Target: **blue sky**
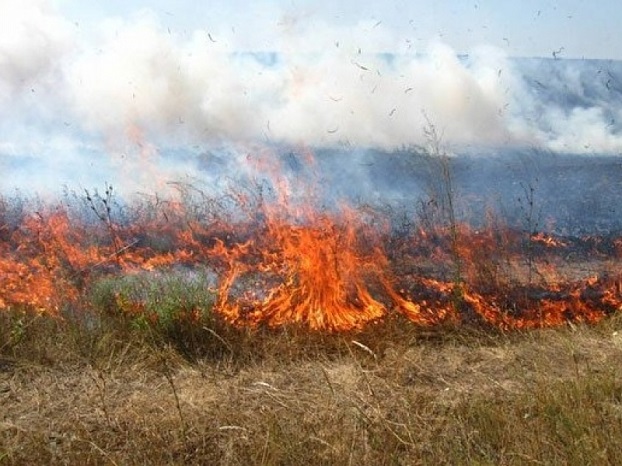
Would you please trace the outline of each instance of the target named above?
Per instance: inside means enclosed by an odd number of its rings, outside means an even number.
[[[554,1],[530,0],[444,0],[436,1],[422,0],[389,2],[376,0],[316,1],[291,0],[255,2],[238,0],[220,0],[205,2],[190,0],[109,0],[105,2],[74,0],[59,0],[55,2],[65,16],[86,26],[93,26],[106,17],[119,16],[129,18],[138,11],[148,9],[167,27],[179,32],[204,29],[232,41],[234,36],[241,47],[269,48],[282,37],[287,26],[323,27],[327,25],[349,28],[368,23],[380,23],[394,38],[396,47],[407,40],[416,45],[439,38],[459,52],[465,52],[473,47],[484,44],[499,47],[512,56],[548,56],[563,47],[562,55],[575,58],[622,58],[622,36],[619,32],[619,23],[622,18],[622,2],[614,0],[597,1],[569,0]]]

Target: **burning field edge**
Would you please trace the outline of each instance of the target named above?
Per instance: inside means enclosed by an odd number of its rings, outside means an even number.
[[[123,203],[108,184],[103,192],[69,193],[63,202],[43,205],[21,198],[1,199],[0,246],[0,464],[538,464],[620,464],[622,379],[619,370],[622,358],[619,260],[622,242],[618,234],[567,236],[511,225],[491,213],[476,227],[453,216],[450,195],[424,199],[415,217],[407,218],[383,207],[341,205],[325,208],[261,189],[237,190],[215,199],[194,186],[181,186],[178,198],[145,197],[141,202]]]
[[[385,318],[400,314],[413,324],[425,327],[460,322],[508,330],[556,326],[571,322],[594,323],[619,311],[621,304],[619,257],[622,250],[622,238],[613,233],[597,236],[565,237],[533,229],[523,230],[503,223],[503,219],[491,214],[479,228],[456,219],[451,203],[439,207],[429,201],[417,219],[405,221],[378,207],[341,205],[321,210],[311,203],[298,204],[277,192],[269,198],[261,190],[231,193],[219,199],[198,196],[188,186],[178,199],[149,198],[140,203],[122,204],[116,199],[111,185],[102,193],[86,191],[55,205],[30,206],[23,200],[0,200],[0,309],[62,316],[68,313],[98,312],[120,314],[149,326],[217,318],[237,327],[278,327],[292,325],[330,332],[357,330]]]

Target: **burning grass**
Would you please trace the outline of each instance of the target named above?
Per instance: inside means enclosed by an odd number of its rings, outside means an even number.
[[[161,324],[174,316],[191,321],[208,311],[231,325],[252,327],[298,325],[312,330],[333,332],[357,330],[398,313],[418,325],[429,326],[462,321],[476,322],[503,329],[533,328],[561,325],[567,322],[596,322],[620,309],[620,278],[616,263],[618,238],[601,238],[598,243],[610,242],[609,255],[601,254],[599,269],[576,277],[567,272],[573,261],[563,260],[574,253],[599,252],[588,240],[556,238],[542,233],[525,235],[508,228],[474,230],[466,224],[429,230],[413,229],[397,233],[381,211],[344,208],[321,212],[311,206],[283,207],[281,203],[237,204],[238,214],[212,212],[210,217],[183,203],[127,207],[114,214],[110,195],[96,198],[87,192],[87,204],[95,215],[94,219],[64,204],[23,213],[16,221],[3,220],[0,267],[0,309],[23,309],[56,316],[70,308],[74,313],[93,306]],[[111,282],[140,283],[145,288],[161,286],[166,277],[189,296],[199,297],[197,302],[180,298],[184,292],[173,293],[173,302],[166,297],[172,289],[162,290],[158,299],[117,287],[107,303],[90,300],[92,292]],[[199,285],[187,277],[205,275]]]
[[[235,193],[219,200],[203,196],[164,201],[156,197],[130,206],[116,201],[109,186],[102,195],[87,192],[55,206],[29,207],[27,202],[0,201],[0,398],[5,408],[0,419],[0,464],[397,464],[620,464],[622,378],[621,373],[619,236],[565,237],[506,226],[497,218],[480,228],[456,221],[414,222],[400,229],[385,209],[342,207],[330,209],[290,202],[284,197]]]

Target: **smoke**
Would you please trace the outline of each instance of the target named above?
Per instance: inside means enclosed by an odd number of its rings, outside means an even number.
[[[161,144],[175,144],[185,139],[189,143],[230,140],[241,141],[264,141],[321,146],[343,143],[387,149],[423,142],[421,128],[428,119],[439,124],[449,142],[457,144],[481,144],[498,143],[510,137],[499,111],[504,106],[503,79],[493,80],[495,73],[486,60],[488,52],[475,51],[472,66],[462,63],[453,50],[442,44],[433,44],[420,55],[391,55],[359,51],[345,42],[323,43],[315,50],[309,47],[318,32],[300,31],[295,44],[288,42],[272,54],[241,53],[199,31],[184,41],[172,34],[164,34],[154,17],[140,16],[130,23],[122,22],[107,25],[101,35],[101,52],[87,51],[79,56],[67,71],[73,108],[88,130],[119,136],[128,125],[135,124],[145,129]],[[492,57],[496,65],[509,66],[499,55]],[[327,28],[324,37],[338,37],[338,33]]]
[[[64,19],[53,14],[45,2],[41,1],[25,2],[14,0],[4,0],[0,5],[0,101],[4,107],[15,95],[28,90],[39,84],[50,84],[48,79],[53,78],[58,65],[57,60],[65,54],[72,46],[68,23]]]
[[[619,154],[622,148],[622,62],[607,60],[560,60],[520,59],[515,61],[515,66],[520,72],[520,79],[512,89],[513,94],[520,97],[519,111],[513,120],[511,129],[514,134],[521,135],[535,146],[561,153],[594,154]]]
[[[181,151],[194,156],[218,147],[250,147],[256,144],[378,149],[386,151],[427,143],[422,127],[433,124],[450,151],[481,148],[534,147],[559,152],[582,153],[619,153],[622,149],[622,84],[622,67],[618,62],[557,60],[517,60],[492,47],[479,47],[462,56],[445,44],[433,41],[419,50],[380,23],[362,22],[349,26],[336,26],[305,16],[282,15],[268,33],[270,41],[249,49],[244,33],[225,25],[208,30],[184,31],[172,30],[148,9],[127,18],[107,18],[88,30],[64,17],[45,0],[3,0],[0,9],[0,170],[16,174],[10,187],[22,183],[38,188],[53,183],[100,183],[107,178],[120,179],[130,191],[197,171],[197,157],[167,159],[161,154]],[[39,166],[27,176],[17,170],[24,166]],[[247,150],[236,151],[243,158]]]

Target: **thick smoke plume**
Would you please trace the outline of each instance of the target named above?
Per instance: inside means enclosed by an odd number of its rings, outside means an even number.
[[[385,151],[427,143],[422,127],[433,124],[451,151],[522,147],[573,153],[619,153],[622,149],[620,126],[622,119],[622,66],[618,62],[509,58],[496,48],[481,47],[462,55],[437,41],[417,50],[381,24],[362,23],[350,28],[313,23],[312,29],[299,20],[275,22],[275,39],[269,50],[242,47],[244,32],[229,27],[191,31],[171,30],[162,20],[146,10],[126,19],[105,19],[92,31],[62,16],[45,1],[2,1],[0,8],[0,169],[11,176],[0,188],[25,187],[37,189],[71,183],[90,185],[112,176],[129,190],[155,186],[163,180],[197,172],[197,155],[222,146],[243,158],[256,144],[378,149]],[[158,155],[166,151],[179,155],[173,162]]]

